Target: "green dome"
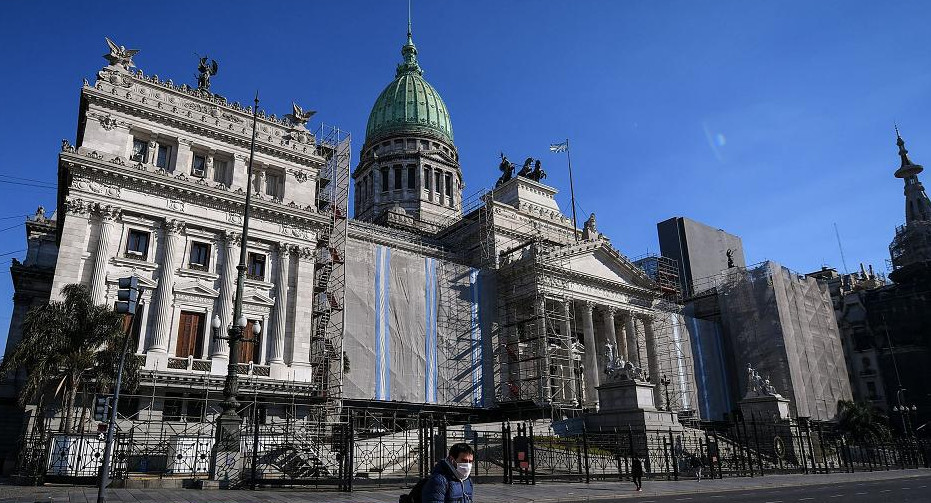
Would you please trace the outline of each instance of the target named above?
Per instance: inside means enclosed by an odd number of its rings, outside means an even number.
[[[407,133],[430,133],[438,135],[452,143],[453,135],[451,123],[447,107],[438,93],[422,76],[423,72],[416,60],[417,52],[409,32],[407,44],[401,48],[404,62],[398,65],[395,79],[384,89],[375,102],[368,120],[366,132],[366,141],[377,141],[388,134]]]

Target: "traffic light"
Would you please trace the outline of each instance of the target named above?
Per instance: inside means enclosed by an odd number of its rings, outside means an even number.
[[[138,279],[135,275],[131,277],[121,278],[118,281],[119,289],[117,293],[117,301],[115,305],[116,313],[135,314],[137,310],[137,306],[139,298],[139,288]]]
[[[95,401],[94,414],[94,418],[96,421],[103,422],[107,421],[109,417],[109,412],[111,404],[111,396],[98,396]]]

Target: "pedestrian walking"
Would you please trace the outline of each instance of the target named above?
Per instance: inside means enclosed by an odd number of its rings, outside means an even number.
[[[699,481],[701,480],[702,469],[704,468],[704,461],[700,454],[692,455],[691,465],[696,476],[696,480]]]
[[[634,454],[631,469],[631,473],[633,481],[635,484],[636,491],[642,491],[643,466],[639,456],[636,454]]]
[[[472,447],[465,443],[456,443],[450,449],[448,457],[438,462],[434,467],[430,476],[423,485],[421,499],[422,503],[473,503],[473,485],[470,476],[473,464],[474,452]]]

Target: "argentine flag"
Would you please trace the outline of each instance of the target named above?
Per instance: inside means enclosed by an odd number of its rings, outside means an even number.
[[[568,140],[561,143],[557,143],[551,144],[549,148],[551,152],[557,153],[564,152],[568,150]]]

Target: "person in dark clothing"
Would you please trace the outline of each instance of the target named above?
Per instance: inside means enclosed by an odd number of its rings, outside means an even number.
[[[643,466],[641,461],[638,455],[634,455],[631,468],[631,472],[632,478],[635,483],[636,491],[642,491]]]
[[[696,476],[696,480],[699,481],[701,480],[702,472],[704,465],[704,460],[701,454],[695,454],[692,458],[691,462],[691,466],[693,469]]]
[[[448,457],[436,464],[422,490],[422,503],[473,503],[473,485],[470,476],[473,464],[474,453],[472,447],[465,443],[456,443],[450,449]]]

